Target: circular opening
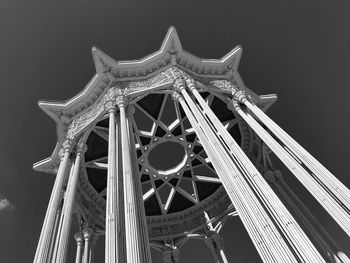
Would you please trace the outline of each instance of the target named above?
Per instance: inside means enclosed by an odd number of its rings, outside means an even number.
[[[186,156],[186,154],[185,150],[181,144],[174,142],[163,142],[154,147],[150,152],[148,156],[148,160],[150,165],[154,168],[159,171],[166,171],[174,168],[180,164],[182,163]]]

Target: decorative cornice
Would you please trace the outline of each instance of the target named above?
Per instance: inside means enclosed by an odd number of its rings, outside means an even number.
[[[170,27],[166,36],[160,49],[152,54],[138,60],[126,61],[116,61],[105,53],[96,47],[92,47],[92,55],[96,70],[95,75],[80,94],[64,102],[39,101],[39,107],[55,120],[59,126],[63,126],[84,109],[91,106],[98,99],[105,89],[113,80],[124,81],[149,78],[165,69],[176,65],[181,68],[197,76],[229,78],[236,74],[242,52],[241,46],[237,46],[230,52],[220,59],[201,59],[183,50],[175,28]]]

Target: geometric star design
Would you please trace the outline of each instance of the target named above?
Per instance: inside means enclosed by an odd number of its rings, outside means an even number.
[[[182,211],[200,202],[215,192],[222,185],[209,159],[181,107],[172,97],[170,91],[162,91],[158,93],[152,93],[133,103],[135,110],[132,122],[132,127],[135,138],[135,146],[139,176],[141,182],[145,209],[147,216],[171,214]],[[87,173],[90,181],[101,195],[105,197],[106,193],[106,181],[105,177],[108,164],[108,115],[105,119],[96,124],[88,140],[88,151],[85,156]],[[240,143],[240,134],[236,117],[226,106],[226,102],[216,94],[205,92],[200,92],[209,105],[234,138]]]

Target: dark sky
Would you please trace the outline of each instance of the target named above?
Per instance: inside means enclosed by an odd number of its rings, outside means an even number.
[[[0,180],[0,262],[23,263],[32,261],[53,182],[53,176],[32,171],[32,164],[50,155],[56,143],[55,123],[37,107],[38,99],[65,100],[80,92],[95,73],[90,51],[94,44],[117,60],[137,59],[159,49],[169,26],[175,25],[184,49],[198,56],[208,58],[220,58],[238,44],[242,45],[244,50],[241,62],[240,72],[247,86],[258,94],[278,93],[279,99],[269,112],[270,116],[312,153],[342,181],[350,188],[349,164],[350,148],[349,98],[350,94],[350,1],[318,1],[282,0],[275,1],[219,0],[178,1],[160,0],[138,1],[129,0],[109,1],[67,0],[57,1],[36,1],[2,0],[0,4],[0,45],[1,115],[0,164],[2,169]],[[240,262],[257,262],[258,258],[238,219],[230,219],[223,230],[226,252],[229,260]],[[310,206],[321,221],[350,256],[350,241],[303,191],[285,172],[286,177]],[[203,243],[190,241],[182,253],[182,262],[213,262]],[[7,208],[2,208],[7,199],[11,203]]]

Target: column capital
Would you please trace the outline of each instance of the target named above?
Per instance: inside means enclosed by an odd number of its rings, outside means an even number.
[[[264,173],[264,177],[269,183],[273,183],[274,184],[280,182],[284,181],[283,180],[282,173],[278,170],[272,171],[274,170],[269,170]]]
[[[77,142],[73,139],[68,139],[68,138],[62,143],[62,147],[59,151],[59,155],[61,159],[64,157],[65,153],[69,153],[73,150],[76,143]]]
[[[275,177],[278,182],[282,182],[284,180],[282,174],[280,170],[275,170],[274,173]]]
[[[130,104],[129,104],[127,108],[126,114],[127,116],[131,116],[135,113],[135,109],[134,105]]]
[[[179,262],[179,253],[180,253],[178,248],[174,243],[173,241],[169,241],[164,244],[163,251],[163,262],[168,263],[175,263]]]
[[[219,233],[218,233],[215,231],[208,231],[206,234],[205,244],[206,242],[208,246],[209,245],[213,245],[215,249],[222,249],[223,247],[223,240]]]
[[[229,101],[227,105],[228,109],[232,110],[233,112],[233,110],[237,112],[237,111],[241,109],[241,108],[237,100],[233,99]]]
[[[116,110],[116,103],[115,98],[113,98],[108,100],[107,100],[104,105],[105,108],[108,113],[115,112]]]
[[[175,92],[172,92],[172,96],[173,100],[179,102],[180,99],[182,99],[182,95],[177,91],[173,91]]]
[[[75,239],[77,243],[77,246],[82,246],[84,242],[84,238],[82,232],[77,232],[74,236]]]
[[[88,242],[92,237],[93,233],[93,229],[91,228],[85,228],[82,232],[83,236],[85,241]]]
[[[183,77],[177,77],[179,78],[175,79],[172,85],[173,89],[181,93],[182,90],[185,89],[185,79],[184,81]]]
[[[195,89],[197,89],[195,82],[193,78],[187,77],[185,81],[187,86],[191,91]]]
[[[116,98],[116,104],[117,104],[119,108],[124,107],[127,105],[128,105],[129,101],[130,100],[126,97],[128,96],[126,96],[122,94],[123,95],[118,95]]]
[[[76,152],[77,156],[78,154],[80,155],[85,153],[87,149],[87,145],[84,142],[80,141],[79,141],[76,146]]]
[[[245,103],[243,102],[248,101],[247,97],[244,91],[243,90],[239,90],[237,91],[232,91],[233,100],[235,100],[241,103]]]
[[[271,170],[269,170],[264,173],[264,177],[269,183],[274,184],[276,183],[276,178],[274,172]]]

